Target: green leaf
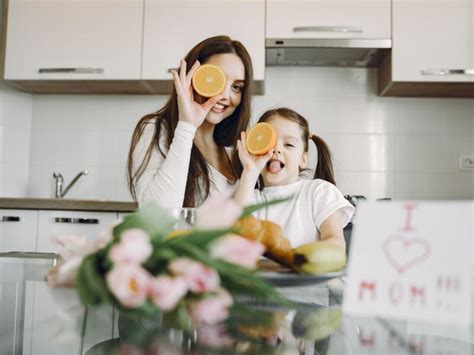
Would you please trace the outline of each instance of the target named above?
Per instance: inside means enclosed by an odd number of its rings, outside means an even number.
[[[165,247],[160,247],[154,249],[151,256],[148,259],[143,265],[148,271],[154,275],[157,275],[161,273],[166,272],[166,268],[169,261],[176,258],[178,256],[175,251],[171,248]]]
[[[172,328],[186,330],[191,330],[192,326],[190,320],[185,304],[182,301],[173,311],[165,313],[164,314],[163,324],[168,328]]]
[[[195,246],[188,243],[184,243],[179,245],[175,245],[177,253],[180,255],[189,257],[199,261],[208,266],[213,268],[219,273],[222,284],[230,293],[251,296],[261,300],[267,300],[276,304],[288,306],[290,303],[274,289],[272,285],[263,280],[259,277],[251,270],[219,260],[209,258],[209,256],[206,252]]]
[[[79,268],[77,276],[79,294],[83,303],[95,305],[93,304],[107,303],[112,300],[107,288],[104,278],[98,269],[98,260],[95,253],[86,257],[82,262]]]
[[[80,267],[77,271],[76,276],[76,282],[77,286],[76,287],[78,291],[81,302],[86,305],[89,304],[95,304],[95,298],[92,291],[89,289],[87,281],[85,279],[83,268]]]
[[[240,325],[267,326],[271,324],[277,311],[274,309],[265,309],[260,308],[256,305],[247,305],[239,303],[234,303],[231,308],[231,314],[228,319],[228,323],[236,323],[236,325]],[[286,309],[280,309],[280,312],[286,312]]]
[[[189,257],[193,259],[197,260],[210,267],[214,267],[213,261],[206,252],[202,249],[190,243],[176,243],[169,246],[174,248],[175,252],[181,257]]]
[[[189,243],[174,244],[178,255],[189,257],[199,261],[208,266],[213,268],[219,273],[222,284],[230,293],[251,296],[261,300],[267,300],[276,304],[285,306],[289,306],[291,303],[277,292],[273,286],[256,275],[252,270],[219,260],[211,259],[205,251],[194,245]]]
[[[156,318],[159,314],[161,312],[154,304],[149,301],[146,301],[141,305],[132,309],[123,307],[120,303],[117,303],[117,307],[122,313],[126,314],[128,318],[133,318],[137,319],[144,318]]]
[[[165,209],[154,203],[147,204],[136,212],[125,217],[122,223],[121,223],[115,227],[113,232],[115,241],[117,240],[123,231],[134,228],[142,229],[150,235],[154,239],[160,240],[172,230],[178,221]]]
[[[230,264],[224,261],[216,260],[213,266],[217,269],[220,275],[223,286],[231,293],[251,296],[259,300],[264,300],[274,304],[286,307],[290,307],[292,303],[281,295],[271,284],[261,278],[251,270],[232,264]]]
[[[274,200],[256,204],[245,207],[240,217],[241,218],[250,215],[254,212],[261,209],[272,205],[277,204],[291,200],[293,196],[289,196],[291,197],[276,199]]]
[[[162,331],[161,326],[162,315],[160,311],[155,310],[155,314],[147,316],[146,314],[141,311],[120,309],[118,317],[118,326],[121,342],[134,345],[140,349],[145,349],[157,339]]]
[[[173,245],[190,244],[200,248],[205,248],[212,242],[216,239],[226,234],[233,232],[233,229],[229,228],[224,229],[215,229],[211,230],[195,229],[184,235],[175,237],[168,240],[163,244]]]

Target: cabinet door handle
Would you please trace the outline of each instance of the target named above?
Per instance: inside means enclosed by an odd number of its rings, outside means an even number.
[[[354,26],[299,26],[293,28],[294,33],[295,32],[323,32],[344,33],[361,33],[363,32],[363,28]]]
[[[21,220],[19,216],[2,216],[0,220],[0,222],[20,222],[20,220]]]
[[[99,74],[104,73],[104,69],[102,68],[41,68],[37,71],[41,74],[46,73],[69,73],[88,74]]]
[[[80,224],[99,224],[99,219],[93,218],[79,218],[59,217],[55,217],[54,220],[55,223],[61,223]]]
[[[172,73],[172,71],[175,71],[179,73],[179,68],[168,68],[168,73]]]
[[[423,69],[420,71],[422,75],[436,75],[440,76],[447,75],[474,75],[474,69]]]

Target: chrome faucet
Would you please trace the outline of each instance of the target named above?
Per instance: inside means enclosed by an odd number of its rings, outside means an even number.
[[[65,196],[66,194],[70,189],[77,181],[80,177],[84,175],[84,176],[88,174],[88,170],[83,170],[74,177],[74,178],[69,184],[63,191],[63,184],[64,180],[62,175],[59,173],[55,172],[54,171],[53,176],[56,180],[55,185],[55,197],[57,198],[61,198]]]

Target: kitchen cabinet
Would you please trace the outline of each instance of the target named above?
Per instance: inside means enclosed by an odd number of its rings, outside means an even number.
[[[133,213],[131,212],[121,212],[117,214],[118,218],[116,219],[121,220],[122,220],[127,216]]]
[[[96,239],[100,233],[104,232],[117,218],[117,212],[111,212],[58,211],[39,211],[38,236],[38,245],[37,250],[40,252],[58,252],[58,248],[52,243],[52,238],[57,235],[73,234],[78,235],[83,235],[92,240]]]
[[[78,349],[83,345],[81,335],[77,330],[87,318],[83,308],[79,306],[79,302],[77,294],[71,294],[71,289],[51,289],[44,281],[27,281],[22,286],[25,290],[25,300],[23,336],[23,348],[21,353],[25,355],[40,355],[44,354],[55,355],[71,354],[71,349]],[[51,343],[58,344],[54,347],[51,347]],[[58,299],[63,300],[58,306]],[[35,328],[34,324],[41,324]],[[53,314],[51,310],[57,310]],[[106,331],[102,329],[102,334]],[[52,315],[54,321],[51,321]]]
[[[193,46],[207,37],[224,34],[242,42],[249,52],[253,62],[254,78],[257,82],[257,86],[261,87],[265,71],[265,0],[232,1],[212,0],[201,1],[195,0],[145,0],[145,10],[143,44],[143,59],[142,78],[155,88],[165,85],[171,78],[170,69],[177,68],[180,61]]]
[[[77,80],[86,79],[99,80],[122,79],[140,79],[143,0],[111,0],[89,1],[51,0],[34,1],[28,0],[9,0],[8,9],[8,27],[6,43],[5,80]]]
[[[36,237],[36,233],[38,221],[38,211],[28,210],[0,209],[0,252],[21,251],[35,251],[37,242]]]
[[[51,0],[32,1],[28,0],[7,0],[4,9],[6,25],[6,36],[4,66],[4,79],[22,90],[35,93],[147,93],[140,82],[143,17],[143,0],[111,0],[89,1]]]
[[[173,88],[172,77],[168,69],[178,67],[179,62],[189,49],[202,39],[214,35],[226,34],[241,41],[248,49],[253,61],[256,84],[255,94],[262,93],[265,68],[265,0],[226,1],[210,0],[205,1],[189,0],[105,0],[97,1],[43,0],[39,1],[23,0],[4,0],[4,37],[3,48],[3,78],[18,89],[31,93],[52,94],[170,94]]]
[[[428,2],[423,0],[393,0],[393,45],[391,55],[387,56],[380,69],[379,78],[379,91],[382,96],[409,96],[474,97],[474,0],[433,0]]]
[[[267,0],[266,11],[266,39],[316,38],[323,38],[327,39],[336,38],[367,39],[386,39],[391,37],[391,0],[340,0],[336,1],[320,0]]]
[[[106,232],[117,219],[130,213],[138,208],[135,202],[94,200],[75,200],[40,198],[0,198],[0,252],[21,251],[57,252],[50,239],[55,235],[66,234],[84,235],[91,239],[97,238],[102,232]]]

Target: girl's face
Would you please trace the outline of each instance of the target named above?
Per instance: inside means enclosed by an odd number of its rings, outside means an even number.
[[[296,182],[299,177],[300,169],[305,168],[308,161],[308,153],[304,151],[304,146],[302,138],[302,131],[298,124],[276,114],[266,121],[275,129],[277,136],[273,157],[271,158],[262,172],[263,181],[265,186],[276,186],[287,185]]]
[[[226,53],[224,54],[218,54],[210,56],[205,62],[205,64],[212,64],[221,68],[225,74],[227,79],[226,85],[222,94],[224,97],[216,104],[212,108],[206,118],[206,121],[213,124],[218,124],[234,112],[241,102],[242,96],[242,91],[244,87],[245,79],[245,68],[241,59],[235,53]]]

